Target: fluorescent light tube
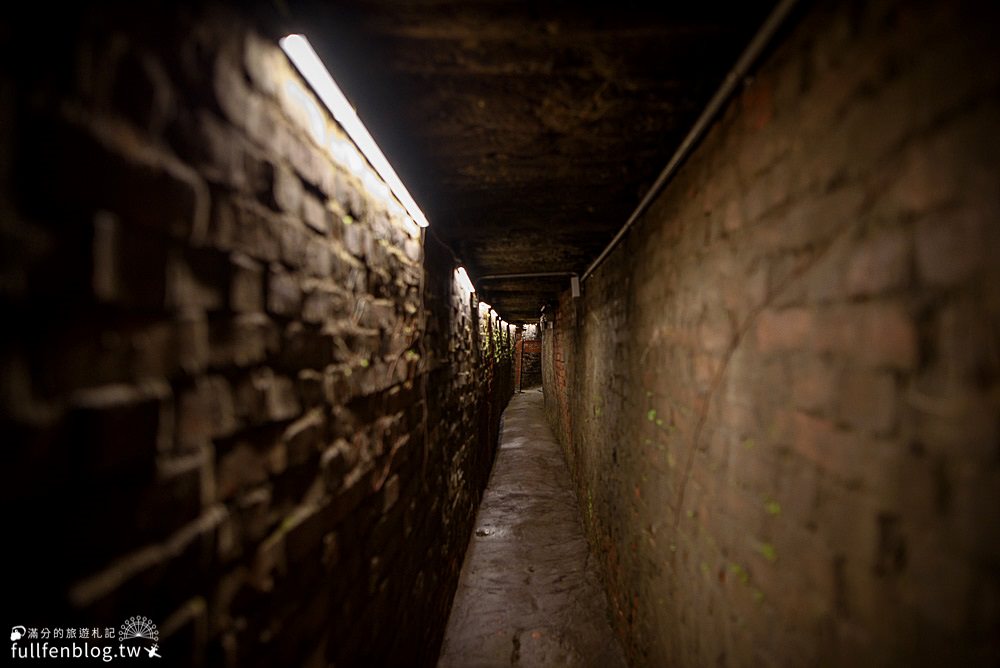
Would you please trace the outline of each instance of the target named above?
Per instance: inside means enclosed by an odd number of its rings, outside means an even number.
[[[428,221],[403,184],[318,56],[307,39],[302,34],[293,34],[280,39],[279,44],[291,61],[317,94],[336,120],[340,124],[402,205],[417,225],[427,227]]]
[[[475,292],[475,288],[468,275],[464,267],[460,266],[455,271],[455,276],[457,277],[460,284],[467,292],[471,294]]]

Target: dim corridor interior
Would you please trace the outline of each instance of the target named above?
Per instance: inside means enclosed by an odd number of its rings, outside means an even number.
[[[439,668],[457,668],[503,666],[595,666],[614,668],[627,665],[609,622],[608,602],[600,582],[597,564],[591,555],[581,522],[580,509],[562,452],[544,416],[542,387],[535,387],[514,395],[504,413],[500,443],[493,469],[479,509],[445,634]]]
[[[0,339],[0,503],[7,510],[5,603],[13,661],[94,659],[156,650],[167,665],[197,668],[351,668],[526,665],[753,668],[1000,667],[1000,66],[1000,3],[995,0],[711,0],[683,3],[504,0],[207,0],[191,3],[5,3],[0,12]]]

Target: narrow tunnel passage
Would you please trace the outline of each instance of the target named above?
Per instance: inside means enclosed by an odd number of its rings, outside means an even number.
[[[581,520],[580,509],[560,447],[545,419],[541,387],[515,394],[504,413],[500,444],[493,470],[481,503],[445,634],[439,668],[451,668],[503,666],[600,666],[610,668],[626,665],[623,654],[609,622],[607,600],[601,584],[597,561],[591,556]]]

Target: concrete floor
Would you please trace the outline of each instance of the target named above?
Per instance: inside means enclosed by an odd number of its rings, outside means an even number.
[[[624,656],[609,624],[607,600],[600,583],[595,560],[590,554],[581,523],[581,514],[562,453],[544,417],[542,390],[534,389],[514,396],[505,412],[500,447],[487,490],[480,506],[475,530],[466,555],[439,662],[439,668],[461,668],[507,666],[625,666]]]

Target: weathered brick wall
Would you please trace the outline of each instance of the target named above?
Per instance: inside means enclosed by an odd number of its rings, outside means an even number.
[[[539,386],[542,382],[541,371],[541,343],[540,334],[536,325],[530,325],[521,328],[515,335],[514,352],[514,387],[520,389]]]
[[[996,665],[1000,657],[1000,262],[1000,77],[996,10],[985,3],[886,2],[810,4],[625,241],[585,285],[582,300],[563,299],[544,344],[547,412],[568,451],[593,545],[604,562],[617,625],[634,664],[651,666]]]
[[[534,340],[527,340],[524,342],[522,355],[522,372],[521,381],[522,387],[533,387],[541,384],[541,341],[536,339]]]
[[[544,404],[546,415],[562,446],[571,470],[576,473],[575,462],[576,450],[574,444],[573,419],[574,409],[582,411],[582,404],[571,405],[573,390],[569,381],[575,377],[573,336],[576,319],[576,302],[564,292],[557,307],[546,320],[542,336],[542,377],[545,390]]]
[[[510,394],[511,335],[456,286],[451,256],[414,227],[277,49],[238,14],[154,5],[94,14],[70,9],[43,39],[34,28],[4,24],[4,69],[0,76],[0,299],[6,324],[0,341],[5,459],[2,495],[8,511],[8,622],[33,627],[114,626],[139,613],[160,624],[162,654],[176,665],[406,665],[434,663],[479,497],[492,461],[499,415]]]
[[[523,345],[523,332],[520,327],[515,330],[515,336],[513,356],[513,383],[515,389],[520,390],[521,384],[521,372]]]

